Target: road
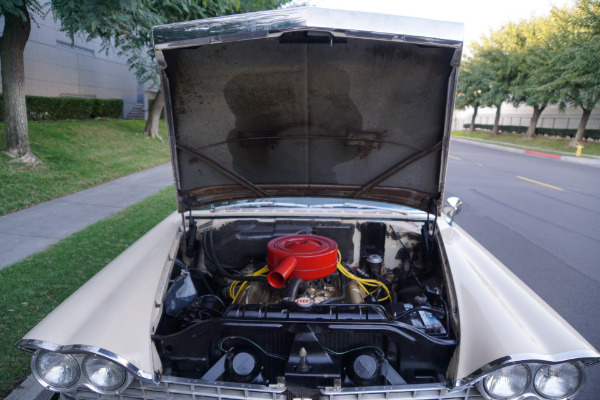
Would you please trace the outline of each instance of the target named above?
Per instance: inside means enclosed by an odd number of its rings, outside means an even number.
[[[446,187],[446,196],[459,196],[463,201],[463,210],[455,221],[488,249],[549,304],[595,347],[600,348],[600,169],[592,167],[486,148],[452,140]],[[578,400],[598,400],[600,392],[600,365],[589,367],[586,388]]]

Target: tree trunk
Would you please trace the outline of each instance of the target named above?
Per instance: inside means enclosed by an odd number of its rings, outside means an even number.
[[[497,135],[499,132],[499,123],[501,112],[501,104],[497,106],[496,116],[495,117],[493,129],[491,133],[491,135]]]
[[[24,65],[24,50],[30,34],[31,24],[28,10],[23,4],[20,8],[25,16],[25,20],[20,16],[9,13],[4,14],[5,23],[3,35],[0,41],[0,50],[5,129],[6,129],[7,154],[12,157],[19,157],[12,161],[17,161],[35,165],[40,162],[31,152],[29,145],[27,113],[24,88],[25,84]]]
[[[471,122],[468,133],[471,134],[474,132],[475,128],[475,122],[478,111],[478,106],[474,106],[474,111],[472,117]]]
[[[541,106],[535,105],[532,107],[534,108],[534,112],[531,119],[529,127],[524,137],[524,139],[530,139],[534,137],[539,118],[541,114],[545,108],[545,106]]]
[[[587,109],[582,107],[583,112],[577,132],[575,138],[570,141],[568,145],[571,147],[575,147],[582,144],[582,142],[587,123],[591,114],[592,109]]]
[[[145,128],[144,133],[151,138],[158,138],[162,141],[163,140],[158,131],[158,127],[161,113],[164,107],[165,102],[163,92],[159,89],[158,93],[157,93],[151,108],[147,119]]]

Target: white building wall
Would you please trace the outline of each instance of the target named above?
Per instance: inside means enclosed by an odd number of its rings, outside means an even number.
[[[76,38],[74,47],[70,47],[71,41],[66,34],[60,31],[60,23],[54,21],[53,16],[50,12],[45,18],[34,16],[36,21],[31,23],[31,34],[24,51],[25,73],[25,90],[27,95],[45,96],[49,97],[70,96],[111,99],[122,99],[124,103],[124,114],[125,116],[138,101],[138,83],[133,71],[129,70],[124,56],[119,56],[111,49],[108,54],[101,50],[100,40],[94,40],[87,42],[81,37]],[[4,23],[3,18],[0,18],[0,33],[3,29]]]
[[[577,129],[581,120],[582,112],[581,108],[568,108],[562,113],[556,104],[548,107],[542,113],[538,122],[538,128],[558,128]],[[533,108],[528,106],[524,106],[516,108],[510,104],[503,104],[501,110],[500,125],[529,126],[530,121],[533,114]],[[470,124],[473,113],[473,108],[469,107],[464,110],[455,110],[452,129],[455,130],[464,130],[464,124]],[[486,107],[479,109],[476,119],[476,124],[482,124],[493,125],[496,112],[495,108]],[[596,130],[600,129],[600,105],[594,108],[585,129]]]

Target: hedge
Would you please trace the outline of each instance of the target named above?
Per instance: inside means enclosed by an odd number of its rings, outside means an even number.
[[[577,129],[555,128],[542,128],[538,127],[536,130],[536,135],[540,135],[557,136],[566,138],[568,137],[572,138],[576,136]],[[499,125],[499,131],[506,133],[526,133],[529,127],[527,126]],[[584,138],[589,139],[600,139],[600,130],[592,130],[586,129],[584,133]],[[493,129],[493,125],[481,124],[475,124],[475,129],[487,130],[491,131]],[[464,124],[465,129],[469,129],[471,124]]]
[[[104,99],[69,97],[54,97],[26,96],[26,102],[28,119],[33,121],[52,120],[93,119],[98,117],[111,118],[122,118],[123,102],[121,99]],[[0,92],[0,121],[4,121],[4,111],[2,94]]]

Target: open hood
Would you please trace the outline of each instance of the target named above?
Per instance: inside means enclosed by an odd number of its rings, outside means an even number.
[[[381,201],[409,206],[432,212],[439,212],[443,191],[456,81],[462,48],[462,24],[378,14],[322,9],[307,7],[251,13],[154,27],[153,36],[165,99],[172,158],[180,212],[218,201],[267,197],[320,196]]]

